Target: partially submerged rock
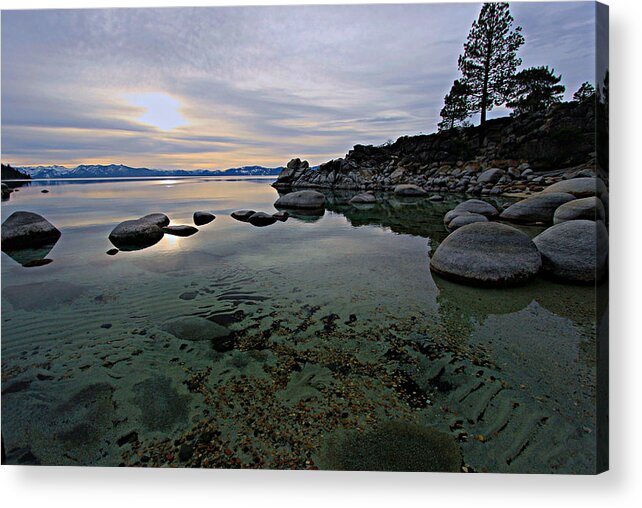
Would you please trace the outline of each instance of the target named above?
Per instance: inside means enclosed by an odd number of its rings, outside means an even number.
[[[537,274],[541,266],[540,254],[534,244],[527,235],[516,229],[504,224],[490,222],[484,223],[479,222],[461,227],[451,234],[439,245],[430,262],[431,269],[442,276],[461,282],[478,285],[493,286],[513,285],[525,282]]]
[[[272,215],[268,214],[264,212],[257,212],[248,217],[248,222],[255,226],[260,227],[267,226],[273,224],[278,220]]]
[[[468,212],[483,215],[489,218],[497,217],[498,213],[497,209],[492,205],[485,201],[477,199],[469,199],[459,204],[455,207],[453,211],[460,212]]]
[[[35,247],[56,242],[61,235],[60,231],[41,215],[35,213],[22,211],[16,211],[8,217],[2,225],[1,230],[2,250],[16,250],[26,248]]]
[[[289,161],[286,168],[282,170],[273,186],[278,187],[288,187],[300,177],[303,173],[309,169],[309,164],[306,160],[302,162],[300,158],[296,158]]]
[[[198,228],[188,225],[176,225],[172,226],[167,226],[162,228],[162,231],[167,234],[184,237],[190,236],[198,232]]]
[[[573,220],[560,223],[549,228],[537,236],[533,240],[541,254],[543,271],[553,277],[563,280],[582,283],[590,283],[601,279],[607,270],[608,246],[608,232],[603,222],[587,220]]]
[[[556,224],[572,220],[599,220],[604,221],[606,216],[604,206],[601,200],[594,196],[590,197],[582,198],[565,203],[556,209],[554,214],[553,221]]]
[[[560,193],[554,192],[546,193],[542,192],[513,204],[501,213],[500,218],[506,220],[522,223],[545,223],[549,224],[553,222],[553,217],[556,209],[560,206],[575,199],[574,195],[567,193]]]
[[[144,221],[155,225],[162,228],[170,224],[170,219],[165,214],[159,213],[153,213],[144,216],[139,219],[140,221]]]
[[[423,196],[427,195],[427,192],[419,186],[411,184],[401,184],[394,187],[394,194],[398,196],[409,196],[407,197]]]
[[[115,227],[109,235],[109,239],[113,245],[121,250],[134,250],[151,246],[157,243],[164,235],[163,231],[153,219],[149,220],[142,218],[141,219],[129,220],[122,222]]]
[[[282,211],[272,214],[272,218],[273,217],[277,220],[283,222],[287,221],[289,214],[287,211]]]
[[[216,218],[214,214],[204,211],[198,211],[193,213],[193,221],[196,226],[199,226],[207,224],[211,222]]]
[[[257,212],[253,210],[242,209],[244,210],[238,210],[234,212],[231,213],[231,217],[239,221],[243,222],[247,222],[250,216]]]
[[[282,196],[275,202],[274,207],[279,208],[320,209],[324,208],[325,202],[325,196],[320,192],[312,190],[305,190],[286,194]]]
[[[350,199],[349,202],[351,204],[371,204],[376,203],[376,199],[374,195],[370,193],[363,193],[355,196]]]

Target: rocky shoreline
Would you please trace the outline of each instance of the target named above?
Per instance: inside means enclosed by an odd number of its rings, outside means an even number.
[[[569,178],[595,176],[597,172],[604,178],[596,160],[595,145],[596,122],[594,109],[591,104],[573,103],[561,103],[542,113],[532,113],[513,118],[502,118],[489,121],[484,144],[479,144],[479,127],[451,130],[428,135],[399,138],[396,142],[378,146],[356,145],[345,157],[329,161],[316,168],[310,168],[308,161],[292,159],[273,184],[276,189],[314,188],[390,191],[402,184],[418,186],[427,192],[456,192],[479,196],[515,195],[520,196],[538,192],[551,185]]]

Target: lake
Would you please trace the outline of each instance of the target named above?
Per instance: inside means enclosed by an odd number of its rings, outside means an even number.
[[[449,282],[430,273],[429,254],[446,236],[442,215],[465,198],[453,194],[440,203],[381,194],[376,205],[350,206],[351,192],[328,193],[324,215],[293,215],[286,221],[261,228],[230,218],[230,212],[246,208],[273,213],[278,193],[270,185],[274,178],[227,178],[32,182],[1,203],[3,220],[18,209],[42,214],[63,233],[50,252],[31,254],[53,260],[48,265],[24,267],[24,259],[2,253],[2,433],[8,464],[117,465],[247,468],[452,470],[461,471],[591,473],[595,468],[595,287],[558,284],[539,278],[523,287],[507,289],[480,289]],[[190,237],[165,236],[150,248],[108,256],[110,231],[120,222],[155,212],[167,213],[173,224],[192,224],[194,211],[211,211],[217,218]],[[209,340],[208,332],[223,327],[230,333],[220,340]],[[541,229],[523,228],[532,237]]]

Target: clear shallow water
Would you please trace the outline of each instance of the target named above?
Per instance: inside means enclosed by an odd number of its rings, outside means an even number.
[[[463,287],[430,274],[429,253],[445,236],[442,215],[457,203],[454,196],[442,203],[382,196],[380,205],[355,208],[347,203],[352,194],[328,194],[328,208],[323,216],[299,216],[261,229],[228,217],[242,207],[271,212],[278,195],[266,179],[218,179],[41,182],[22,188],[1,206],[4,219],[17,209],[41,213],[63,232],[49,253],[50,265],[26,268],[2,252],[2,432],[9,463],[293,468],[448,469],[479,471],[588,473],[594,469],[595,303],[593,288],[561,285],[539,279],[522,288],[493,290]],[[151,248],[108,256],[110,230],[121,221],[154,212],[165,212],[175,224],[190,224],[194,210],[212,211],[218,218],[190,238],[166,236]],[[222,341],[196,340],[211,322],[228,328],[231,334]],[[191,317],[189,332],[179,338],[168,331],[167,322]]]

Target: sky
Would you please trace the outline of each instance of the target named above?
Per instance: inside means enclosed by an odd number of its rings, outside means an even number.
[[[356,144],[380,144],[400,136],[434,132],[444,97],[459,74],[456,61],[481,4],[443,4],[59,10],[2,11],[1,62],[2,162],[18,165],[122,164],[163,169],[222,169],[247,165],[280,166],[299,156],[314,165],[342,156]],[[594,2],[557,2],[553,3],[513,3],[510,8],[517,24],[522,26],[526,42],[520,51],[524,67],[548,65],[561,74],[568,100],[583,81],[594,81],[595,13]],[[489,117],[507,115],[508,111],[498,107]]]

